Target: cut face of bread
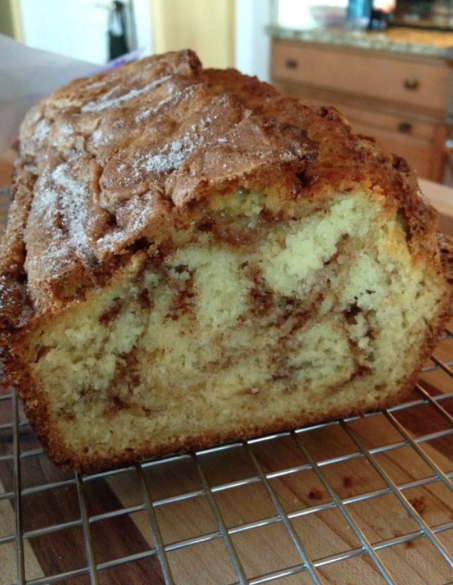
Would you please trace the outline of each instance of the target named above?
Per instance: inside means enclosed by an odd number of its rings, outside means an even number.
[[[437,215],[418,192],[416,178],[402,159],[382,150],[371,138],[357,137],[335,109],[311,107],[234,71],[203,70],[193,52],[156,56],[92,79],[78,80],[48,97],[29,112],[21,129],[21,150],[15,173],[14,200],[0,255],[0,340],[8,382],[15,385],[24,401],[29,419],[52,460],[86,472],[119,464],[363,412],[394,403],[410,389],[450,309],[452,256],[448,244],[437,239]]]
[[[236,215],[229,224],[232,238],[247,237],[248,245],[232,245],[215,236],[215,225],[200,224],[181,245],[167,248],[164,255],[138,253],[106,289],[91,293],[84,303],[74,306],[32,334],[30,342],[32,373],[49,407],[50,422],[70,456],[109,460],[121,459],[124,453],[163,453],[185,445],[206,445],[224,438],[241,437],[365,409],[373,409],[394,399],[395,388],[406,388],[420,361],[420,347],[425,342],[426,322],[434,318],[442,297],[436,282],[412,264],[401,222],[390,217],[365,194],[359,192],[332,198],[330,206],[284,223],[264,224],[265,196],[236,194],[223,198],[231,204],[226,213]]]

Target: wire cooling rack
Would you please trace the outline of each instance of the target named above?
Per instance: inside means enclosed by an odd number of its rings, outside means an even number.
[[[408,401],[383,412],[322,424],[106,472],[84,476],[57,469],[45,456],[23,413],[14,389],[0,390],[0,585],[43,585],[57,583],[76,585],[208,584],[353,585],[453,585],[453,330],[450,322]]]
[[[45,456],[22,413],[16,394],[10,390],[0,395],[0,584],[40,585],[63,582],[72,584],[161,583],[169,584],[232,583],[302,583],[359,585],[420,583],[432,585],[453,583],[453,372],[453,335],[448,327],[408,402],[378,413],[318,425],[107,472],[83,476],[56,469]]]

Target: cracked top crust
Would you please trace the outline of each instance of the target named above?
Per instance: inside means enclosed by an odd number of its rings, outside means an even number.
[[[105,74],[75,81],[52,94],[30,110],[21,126],[20,155],[15,169],[14,200],[0,258],[0,317],[14,327],[38,312],[58,309],[83,290],[100,285],[136,251],[145,248],[194,222],[195,215],[214,197],[240,189],[274,194],[283,210],[293,208],[301,198],[316,198],[363,188],[400,211],[406,223],[412,253],[438,259],[439,250],[435,237],[437,214],[419,194],[416,178],[402,159],[384,151],[372,139],[353,135],[347,121],[333,108],[316,108],[279,94],[273,87],[232,70],[203,70],[196,55],[191,50],[148,58]]]

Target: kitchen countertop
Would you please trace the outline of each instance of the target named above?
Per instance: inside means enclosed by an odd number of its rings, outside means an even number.
[[[292,29],[275,25],[270,25],[267,30],[273,38],[287,40],[295,40],[313,43],[325,44],[372,50],[387,51],[398,54],[405,54],[448,59],[453,59],[453,32],[446,32],[419,30],[408,28],[392,28],[384,32],[352,31],[341,28],[321,28],[309,30]]]

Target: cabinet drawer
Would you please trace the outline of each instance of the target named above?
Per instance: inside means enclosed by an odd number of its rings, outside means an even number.
[[[358,134],[373,136],[384,147],[388,150],[403,157],[420,177],[440,182],[443,180],[444,156],[443,146],[448,134],[448,127],[444,124],[439,124],[423,122],[404,115],[396,116],[373,111],[367,112],[358,108],[348,107],[340,107],[344,114],[348,118],[354,132]]]
[[[434,138],[439,125],[418,120],[413,118],[410,114],[406,115],[402,114],[398,116],[371,110],[366,111],[359,108],[341,105],[336,106],[353,126],[363,125],[369,128],[371,133],[376,129],[399,135],[402,138],[415,138],[431,142]]]
[[[449,67],[442,62],[403,59],[393,56],[388,57],[368,51],[346,51],[334,47],[322,48],[281,41],[274,41],[272,55],[272,75],[277,80],[297,82],[388,100],[403,102],[424,108],[446,112],[450,88],[451,73]]]

